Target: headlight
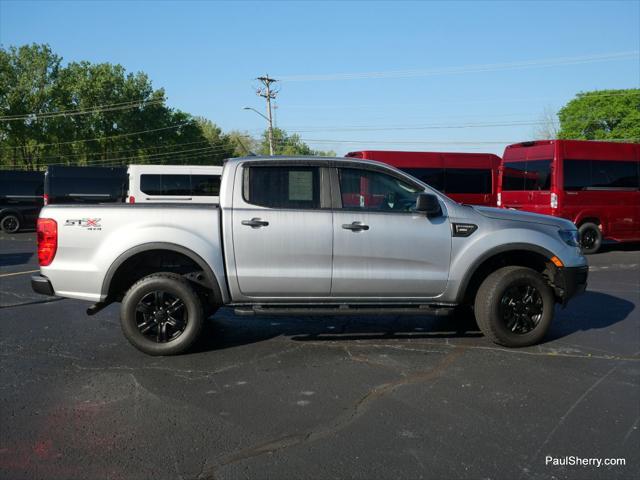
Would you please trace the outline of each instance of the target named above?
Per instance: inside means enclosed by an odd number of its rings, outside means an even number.
[[[578,232],[577,230],[572,229],[570,230],[559,230],[558,232],[560,237],[567,245],[575,247],[579,247]]]

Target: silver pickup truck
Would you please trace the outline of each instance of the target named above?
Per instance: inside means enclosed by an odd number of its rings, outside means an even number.
[[[539,343],[551,323],[556,303],[566,304],[570,297],[586,289],[588,266],[578,247],[576,227],[568,220],[516,211],[461,205],[405,173],[381,163],[334,158],[247,157],[226,161],[222,176],[219,205],[56,205],[43,208],[37,225],[40,274],[31,277],[35,292],[95,302],[87,311],[91,315],[112,302],[121,302],[121,323],[126,338],[139,350],[155,356],[182,353],[196,341],[205,320],[221,306],[233,307],[239,314],[433,313],[458,308],[473,313],[482,332],[493,341],[511,348]]]

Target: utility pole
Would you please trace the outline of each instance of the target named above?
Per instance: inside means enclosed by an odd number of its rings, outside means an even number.
[[[271,88],[271,85],[278,81],[266,75],[255,79],[259,81],[264,85],[257,90],[258,95],[266,99],[268,127],[268,136],[270,152],[270,156],[274,156],[275,149],[274,149],[273,126],[271,103],[271,100],[276,98],[278,91]]]

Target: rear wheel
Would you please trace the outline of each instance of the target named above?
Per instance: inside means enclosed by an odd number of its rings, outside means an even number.
[[[199,336],[205,318],[201,300],[188,281],[179,275],[172,273],[156,273],[143,278],[132,286],[127,292],[122,302],[121,311],[121,325],[125,336],[133,346],[145,353],[152,355],[170,355],[182,353],[189,349]]]
[[[583,224],[579,228],[579,235],[582,252],[586,254],[594,254],[600,249],[602,242],[602,232],[596,223],[588,222]]]
[[[15,233],[19,231],[21,224],[20,219],[17,215],[13,214],[6,214],[0,221],[0,229],[7,233]]]
[[[474,310],[478,324],[483,334],[495,343],[509,347],[521,347],[535,344],[541,341],[553,320],[555,304],[555,298],[552,291],[541,274],[530,268],[515,266],[508,266],[500,269],[489,275],[481,285],[476,296]]]

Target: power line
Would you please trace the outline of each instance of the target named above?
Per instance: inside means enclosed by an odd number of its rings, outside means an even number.
[[[146,130],[124,134],[103,137],[99,137],[91,139],[76,140],[72,141],[43,144],[39,144],[27,146],[26,148],[36,148],[46,146],[66,145],[67,144],[81,143],[93,141],[108,140],[115,138],[119,138],[142,134],[172,129],[187,125],[194,125],[193,121],[189,121],[171,126],[154,129]],[[14,150],[23,148],[25,147],[18,146],[16,147],[5,147],[1,150],[7,150],[12,149]]]
[[[580,56],[533,60],[527,61],[467,66],[426,69],[349,73],[319,74],[280,76],[281,81],[286,82],[313,81],[327,81],[384,78],[410,78],[452,74],[473,73],[479,72],[511,70],[547,67],[580,64],[619,60],[635,59],[639,57],[640,50]]]
[[[114,106],[99,106],[88,109],[76,110],[70,110],[57,112],[43,113],[34,113],[15,115],[1,116],[0,121],[22,121],[29,120],[34,121],[42,119],[47,119],[51,118],[84,115],[95,113],[117,111],[143,107],[161,103],[165,103],[163,99],[155,100],[131,102],[117,106],[119,104],[114,104]]]

